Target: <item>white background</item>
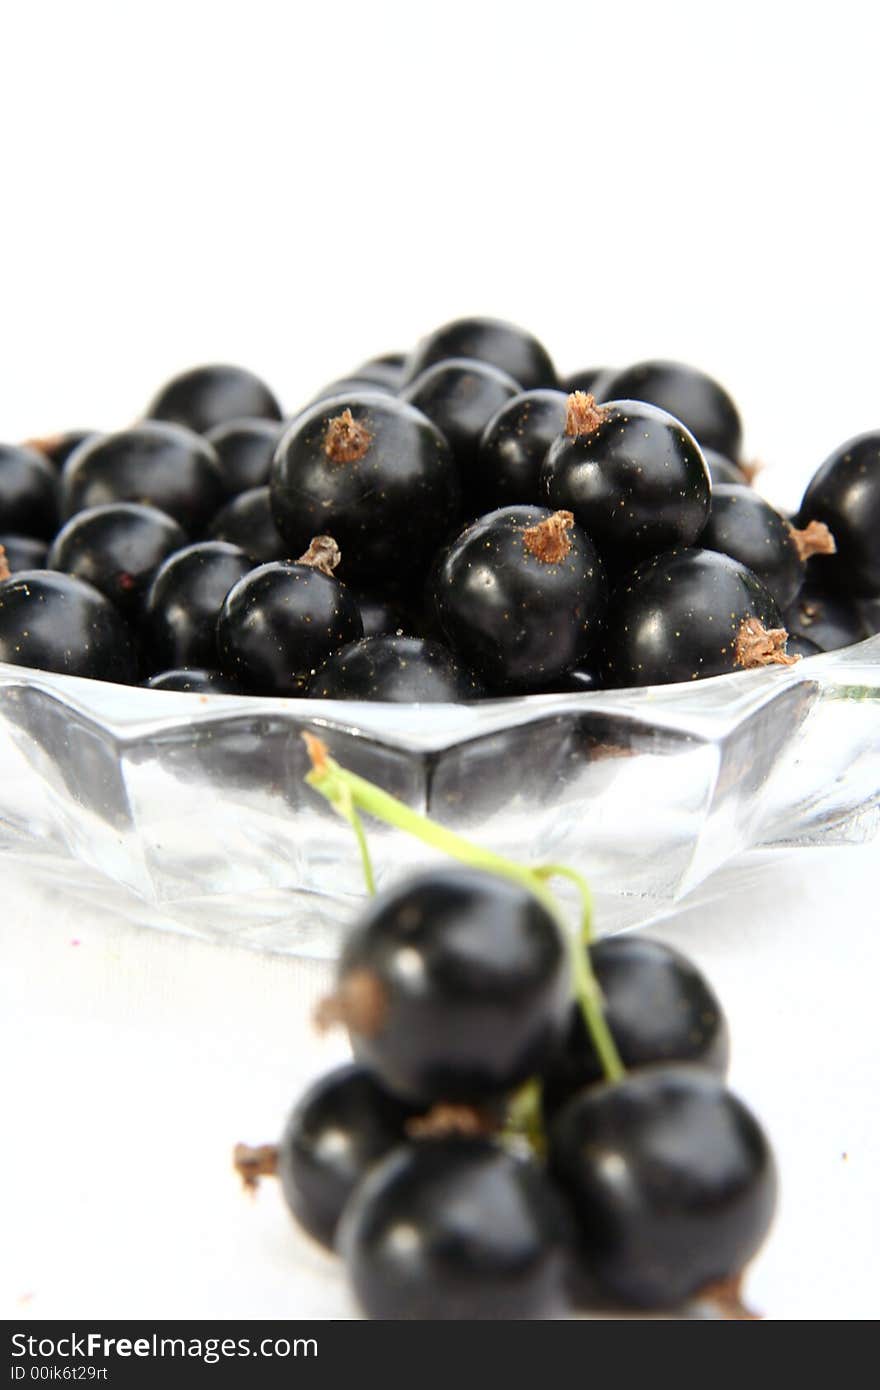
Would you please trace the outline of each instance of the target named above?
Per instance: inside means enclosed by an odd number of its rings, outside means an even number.
[[[288,410],[372,353],[407,346],[436,323],[465,312],[521,320],[545,340],[563,370],[660,354],[697,362],[722,377],[740,401],[769,496],[795,504],[810,472],[845,436],[880,424],[877,366],[877,36],[870,5],[754,4],[369,3],[31,3],[1,10],[0,437],[11,440],[68,426],[119,427],[138,414],[166,375],[203,359],[241,361],[266,376]],[[271,1191],[245,1206],[227,1170],[234,1139],[272,1138],[301,1080],[321,1063],[305,1031],[304,989],[286,964],[150,935],[99,917],[83,920],[4,875],[6,1134],[4,1281],[8,1316],[335,1316],[347,1306],[327,1262],[291,1234]],[[803,852],[752,884],[733,878],[722,908],[684,914],[664,930],[698,955],[729,1005],[736,1044],[734,1080],[765,1117],[781,1155],[784,1201],[777,1229],[753,1277],[755,1300],[773,1317],[867,1317],[877,1314],[877,1227],[876,850]]]

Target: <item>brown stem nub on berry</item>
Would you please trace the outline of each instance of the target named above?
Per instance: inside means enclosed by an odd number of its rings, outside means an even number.
[[[572,437],[590,434],[606,419],[606,410],[598,405],[593,395],[576,390],[567,397],[565,435]]]
[[[698,1302],[708,1305],[724,1320],[763,1320],[763,1315],[753,1310],[744,1303],[742,1293],[743,1271],[735,1275],[707,1286],[698,1295]]]
[[[497,1117],[485,1110],[470,1105],[437,1103],[424,1115],[414,1117],[406,1122],[405,1131],[409,1138],[441,1138],[451,1136],[485,1136],[496,1132],[498,1128]]]
[[[6,555],[5,548],[0,544],[0,581],[10,578],[11,574]]]
[[[342,1023],[353,1034],[368,1039],[377,1036],[381,1031],[384,1024],[387,1010],[387,998],[382,982],[369,970],[354,970],[341,980],[335,992],[321,1000],[315,1009],[314,1022],[320,1032]]]
[[[574,516],[569,510],[559,510],[543,521],[525,529],[523,535],[526,550],[540,561],[547,564],[557,564],[566,558],[572,547],[571,537],[567,534],[574,524]]]
[[[247,1190],[256,1191],[261,1177],[277,1175],[278,1150],[276,1145],[250,1146],[239,1142],[235,1147],[233,1153],[233,1165]]]
[[[354,418],[350,409],[346,408],[340,415],[331,419],[327,427],[324,442],[324,452],[331,461],[339,464],[359,461],[364,457],[372,441],[373,436],[363,424]]]
[[[307,550],[298,559],[296,563],[308,566],[316,569],[331,578],[341,559],[341,552],[336,542],[332,537],[325,535],[319,535],[312,539]]]
[[[837,549],[834,537],[825,523],[813,520],[802,529],[791,528],[792,537],[801,560],[805,561],[814,555],[828,555],[835,554]]]
[[[735,646],[735,665],[740,668],[751,669],[775,664],[780,665],[792,665],[801,660],[799,656],[787,654],[785,648],[789,633],[784,628],[768,629],[756,618],[747,618],[742,623],[737,634]]]

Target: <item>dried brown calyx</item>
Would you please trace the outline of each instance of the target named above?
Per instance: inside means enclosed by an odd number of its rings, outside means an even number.
[[[0,582],[11,577],[11,573],[7,559],[5,549],[1,544],[0,547]]]
[[[707,1286],[699,1292],[696,1301],[706,1305],[717,1313],[721,1320],[763,1320],[763,1315],[750,1308],[743,1300],[742,1289],[743,1275],[740,1273]]]
[[[358,461],[364,457],[372,441],[373,436],[364,424],[354,418],[350,409],[346,408],[340,415],[331,419],[327,427],[324,440],[324,453],[333,462],[342,464]]]
[[[604,408],[598,405],[593,395],[579,390],[570,394],[567,399],[565,431],[566,436],[575,437],[591,434],[606,418],[607,414]]]
[[[325,535],[319,535],[312,539],[307,550],[298,559],[296,563],[314,568],[331,578],[341,559],[341,552],[336,542],[332,537]]]
[[[256,1191],[261,1177],[277,1175],[278,1149],[276,1145],[250,1146],[239,1142],[233,1152],[233,1165],[247,1190]]]
[[[547,564],[558,564],[566,558],[572,547],[572,542],[568,533],[574,525],[574,516],[570,511],[560,510],[536,525],[526,528],[522,534],[526,550],[540,561]]]
[[[801,529],[790,527],[791,532],[800,560],[805,561],[814,555],[828,555],[835,554],[837,549],[834,537],[825,523],[813,520],[809,522],[807,526]]]
[[[460,1104],[439,1103],[424,1115],[411,1118],[405,1125],[407,1135],[412,1138],[440,1138],[452,1135],[475,1136],[486,1136],[498,1130],[497,1118],[487,1111],[477,1107]]]
[[[314,1022],[320,1032],[341,1024],[354,1034],[364,1038],[376,1037],[383,1027],[387,1011],[387,998],[383,983],[370,971],[362,969],[353,971],[341,980],[335,992],[321,1000],[315,1009]]]
[[[734,652],[734,661],[736,666],[745,669],[752,669],[772,665],[792,665],[801,660],[799,656],[787,654],[785,648],[789,633],[784,628],[768,629],[756,618],[747,618],[742,623],[737,633]]]

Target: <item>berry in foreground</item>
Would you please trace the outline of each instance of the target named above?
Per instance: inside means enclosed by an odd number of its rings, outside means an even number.
[[[340,647],[362,636],[362,623],[355,598],[331,573],[339,551],[325,568],[319,547],[312,559],[305,558],[315,550],[315,542],[298,563],[276,562],[257,567],[236,583],[224,600],[217,622],[217,640],[221,669],[248,694],[294,696],[302,694],[315,671]]]
[[[481,683],[439,643],[410,637],[381,635],[362,639],[337,651],[312,679],[307,690],[310,697],[328,699],[347,699],[404,703],[456,702],[479,698],[482,693]]]
[[[90,583],[109,599],[125,614],[133,616],[139,613],[145,593],[157,569],[170,554],[186,544],[186,537],[182,529],[171,517],[153,507],[130,503],[117,503],[85,509],[69,520],[55,538],[48,555],[48,568],[71,574]]]
[[[392,396],[370,393],[336,398],[313,407],[291,425],[278,446],[273,465],[270,486],[274,519],[286,545],[297,555],[315,533],[332,533],[343,552],[345,577],[368,585],[376,579],[403,578],[426,570],[433,551],[458,516],[459,484],[448,444],[436,427],[419,411]]]
[[[566,951],[556,920],[528,889],[467,868],[443,868],[419,875],[373,901],[347,938],[340,961],[336,994],[327,1002],[332,1014],[347,1025],[355,1055],[389,1090],[416,1103],[452,1102],[477,1103],[498,1097],[540,1071],[554,1051],[566,1013],[569,983]]]
[[[302,1097],[288,1119],[278,1150],[277,1170],[285,1199],[296,1219],[310,1234],[327,1246],[333,1245],[340,1216],[349,1197],[374,1164],[406,1139],[405,1123],[419,1111],[387,1092],[361,1066],[350,1064],[335,1069],[315,1082]]]
[[[106,597],[86,581],[45,569],[19,572],[0,583],[0,661],[70,675],[129,684],[136,683],[136,657],[129,633],[122,617]]]
[[[200,366],[184,372],[168,381],[153,399],[146,413],[147,419],[166,421],[185,426],[201,435],[229,421],[245,418],[264,418],[280,422],[281,411],[277,401],[264,382],[247,369],[224,364]]]
[[[604,939],[591,947],[589,953],[593,971],[602,992],[604,1014],[624,1067],[635,1069],[658,1063],[685,1062],[698,1064],[724,1076],[729,1058],[729,1033],[720,1003],[706,979],[687,957],[662,943],[635,933]],[[587,1032],[581,1008],[573,1004],[565,1043],[543,1076],[542,1095],[545,1114],[553,1114],[578,1091],[604,1079],[602,1066]]]
[[[443,555],[432,582],[437,618],[453,651],[495,692],[541,690],[585,662],[598,647],[607,601],[604,571],[592,542],[574,522],[570,512],[522,506],[493,511],[464,530]]]
[[[559,1114],[550,1129],[548,1165],[573,1207],[579,1224],[582,1250],[589,1273],[605,1296],[625,1306],[645,1309],[677,1306],[715,1284],[736,1281],[764,1239],[775,1210],[776,1170],[766,1135],[752,1113],[712,1074],[694,1066],[655,1067],[578,1093]]]
[[[822,565],[822,583],[850,597],[880,597],[880,432],[875,431],[852,438],[837,449],[818,470],[806,490],[798,516],[798,525],[803,526],[812,521],[824,522],[836,539],[837,553]]]
[[[714,450],[733,461],[739,460],[742,442],[742,426],[737,407],[725,389],[716,381],[701,370],[681,363],[666,361],[645,361],[603,377],[600,384],[603,400],[636,400],[653,404],[678,419],[696,439],[701,447]]]
[[[673,550],[644,563],[616,589],[609,612],[601,672],[608,686],[625,687],[695,680],[740,670],[796,661],[785,652],[786,633],[777,604],[762,583],[744,566],[727,556],[705,549]]]
[[[453,358],[470,358],[497,368],[520,383],[523,390],[557,386],[556,372],[549,355],[541,343],[528,332],[509,323],[487,318],[471,318],[453,321],[436,330],[420,342],[406,364],[405,380],[408,384],[433,364]]]
[[[629,570],[644,559],[677,545],[688,546],[697,541],[709,515],[711,482],[700,450],[692,435],[668,413],[637,401],[617,400],[598,407],[592,397],[577,393],[569,397],[564,430],[550,446],[541,470],[541,494],[549,505],[570,510],[578,523],[595,544],[604,562],[617,572]]]
[[[484,1138],[457,1138],[426,1140],[398,1148],[374,1169],[355,1193],[343,1215],[338,1241],[357,1300],[366,1316],[376,1319],[506,1320],[551,1318],[565,1311],[568,1214],[537,1163],[514,1155]]]

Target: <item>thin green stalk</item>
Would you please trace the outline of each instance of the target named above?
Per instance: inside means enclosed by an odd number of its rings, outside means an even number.
[[[368,886],[373,892],[373,878],[363,829],[357,812],[363,812],[410,834],[430,846],[469,866],[493,873],[529,890],[555,919],[570,945],[573,988],[607,1079],[617,1080],[625,1073],[603,1013],[600,989],[591,968],[587,946],[592,937],[592,897],[586,881],[574,870],[558,864],[529,868],[481,847],[418,812],[374,784],[343,768],[330,757],[323,742],[310,733],[303,734],[313,766],[305,779],[353,826],[360,845]],[[560,905],[544,880],[562,876],[576,884],[581,895],[581,934],[571,938]]]

